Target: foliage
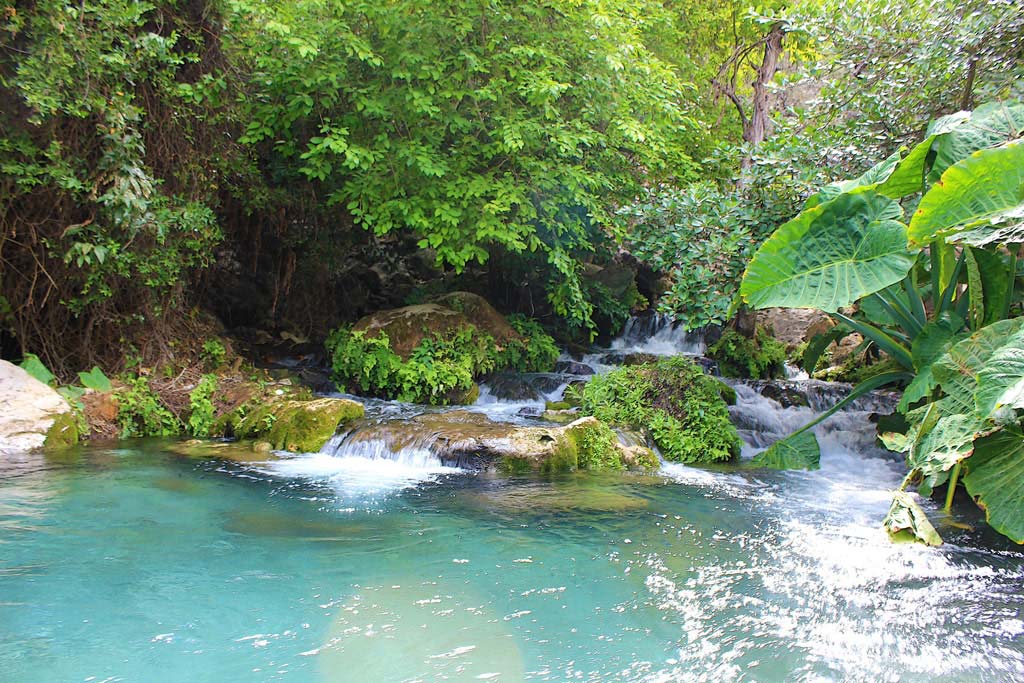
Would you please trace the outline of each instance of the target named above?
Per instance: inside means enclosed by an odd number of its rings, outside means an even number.
[[[187,427],[190,434],[199,437],[209,436],[214,426],[216,409],[212,399],[218,388],[217,376],[211,374],[205,374],[189,394],[190,410]]]
[[[20,366],[24,370],[32,377],[45,384],[49,385],[57,379],[35,354],[26,354]]]
[[[666,13],[656,2],[625,4],[591,0],[568,4],[551,0],[531,3],[456,1],[440,7],[425,0],[400,0],[390,3],[326,3],[299,0],[279,4],[236,3],[230,19],[231,53],[251,65],[250,94],[243,104],[248,125],[242,139],[294,177],[315,183],[330,200],[350,213],[357,224],[379,235],[407,229],[418,235],[422,246],[435,249],[439,260],[460,270],[472,261],[483,263],[493,248],[546,254],[550,269],[549,297],[559,314],[587,324],[591,310],[581,288],[579,256],[593,250],[592,241],[615,223],[612,208],[639,189],[641,177],[686,177],[695,168],[687,149],[696,125],[684,109],[691,92],[675,70],[646,48],[644,30]]]
[[[332,332],[327,341],[334,377],[341,384],[370,395],[421,403],[439,404],[454,403],[471,403],[475,398],[475,379],[490,372],[507,369],[525,372],[550,370],[558,356],[558,351],[552,340],[534,320],[513,316],[508,321],[523,336],[523,340],[511,340],[503,347],[499,347],[492,338],[471,325],[450,334],[426,336],[405,360],[393,351],[387,333],[381,332],[374,336],[342,327]]]
[[[782,377],[786,358],[785,345],[777,340],[763,327],[758,327],[753,338],[748,338],[731,328],[726,329],[719,340],[708,349],[708,356],[717,362],[723,376],[753,379],[769,379]]]
[[[730,316],[730,308],[742,272],[754,251],[776,226],[796,213],[818,176],[814,165],[799,166],[791,159],[767,152],[756,156],[742,184],[720,184],[705,181],[678,188],[664,185],[647,189],[637,200],[620,210],[620,215],[631,225],[625,244],[637,258],[657,271],[668,274],[669,288],[659,300],[659,310],[680,319],[690,330],[712,324],[724,324]],[[718,161],[725,166],[731,163],[723,149]]]
[[[203,342],[200,353],[200,360],[208,370],[215,370],[224,365],[227,355],[227,351],[223,343],[220,339],[212,338]]]
[[[857,179],[831,185],[809,201],[806,211],[778,229],[750,262],[740,292],[754,307],[802,306],[823,308],[886,353],[903,369],[870,379],[871,387],[885,380],[908,385],[900,406],[910,426],[906,434],[886,434],[887,446],[907,453],[911,472],[903,486],[920,479],[922,494],[941,484],[948,484],[947,510],[962,470],[971,473],[973,452],[984,437],[1018,429],[1024,372],[1021,318],[1007,318],[1017,312],[1016,265],[1024,206],[1020,190],[1024,169],[1021,143],[1014,141],[1024,129],[1024,102],[982,106],[973,113],[946,117],[931,124],[924,141],[904,155],[891,156]],[[1024,517],[1024,498],[1004,494],[1018,487],[1014,466],[1001,463],[1001,475],[974,473],[972,493],[1013,540],[1024,542],[1013,520]],[[897,200],[916,205],[909,226],[895,220],[903,214]],[[894,505],[887,526],[905,528],[893,520],[908,516],[906,504]],[[848,315],[837,309],[857,302],[858,312]],[[851,398],[868,390],[867,382],[853,391]],[[790,437],[784,447],[799,447]],[[979,468],[994,460],[979,458]],[[820,233],[830,239],[807,239]],[[929,534],[917,534],[928,543]]]
[[[111,392],[113,389],[110,379],[104,374],[100,368],[95,366],[88,372],[79,372],[78,376],[81,384],[84,388],[89,389],[103,393]]]
[[[182,302],[182,287],[194,270],[208,265],[223,234],[211,206],[216,187],[209,177],[226,145],[212,153],[196,152],[195,116],[204,109],[179,100],[178,85],[200,76],[203,50],[213,14],[209,3],[140,3],[127,0],[100,0],[83,4],[52,0],[28,4],[6,4],[0,15],[0,94],[5,100],[0,116],[0,250],[5,298],[14,303],[11,326],[23,345],[38,350],[62,376],[69,350],[88,359],[94,352],[74,347],[106,333],[99,344],[116,342],[125,327],[151,319],[155,324]]]
[[[126,377],[124,388],[117,391],[118,414],[117,418],[122,438],[177,435],[181,430],[180,422],[161,401],[158,395],[150,388],[148,379],[144,376]]]
[[[620,368],[607,374],[594,377],[570,398],[579,401],[582,414],[589,414],[608,424],[646,431],[668,460],[687,463],[728,461],[739,454],[739,437],[729,418],[728,409],[722,397],[718,381],[704,374],[703,370],[689,359],[680,356],[661,360],[654,364]]]
[[[561,353],[551,336],[547,334],[538,322],[521,315],[512,315],[507,318],[510,325],[523,338],[510,340],[503,349],[497,352],[498,356],[495,363],[496,369],[508,369],[517,372],[548,372],[552,370]]]

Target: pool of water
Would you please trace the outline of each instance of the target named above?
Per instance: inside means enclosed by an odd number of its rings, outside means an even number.
[[[826,444],[821,471],[810,473],[709,471],[670,465],[657,475],[578,475],[506,479],[445,468],[424,454],[400,460],[313,454],[266,462],[189,458],[171,452],[164,441],[143,441],[116,448],[82,447],[60,456],[12,455],[0,462],[0,681],[106,681],[1024,681],[1024,555],[986,530],[941,529],[948,543],[939,549],[891,544],[878,526],[901,474],[900,462],[877,453],[849,452],[838,439]]]

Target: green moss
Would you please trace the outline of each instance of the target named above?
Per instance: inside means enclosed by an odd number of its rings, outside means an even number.
[[[737,395],[735,389],[721,380],[716,380],[718,383],[718,387],[720,395],[727,405],[732,406],[736,405],[737,399]]]
[[[58,448],[67,447],[78,443],[79,439],[79,433],[78,422],[73,412],[60,413],[56,415],[53,423],[47,432],[44,444],[44,448]]]
[[[335,433],[340,424],[362,417],[364,412],[362,404],[343,399],[324,398],[309,401],[279,400],[256,408],[235,423],[234,430],[235,437],[258,439],[268,442],[275,449],[297,452],[317,452]]]
[[[556,444],[551,456],[544,460],[541,466],[541,471],[545,473],[553,473],[568,472],[576,470],[579,466],[578,459],[578,454],[576,446],[569,438],[562,438]]]
[[[583,413],[590,414],[609,425],[627,427],[647,432],[667,459],[687,463],[728,461],[738,456],[740,448],[739,435],[729,419],[728,408],[722,396],[721,382],[705,374],[700,367],[687,358],[681,356],[659,360],[656,364],[621,368],[605,375],[596,376],[578,392]]]
[[[530,459],[526,458],[511,456],[504,456],[498,464],[498,470],[504,474],[513,475],[527,474],[533,470],[533,464]]]
[[[550,411],[559,411],[568,410],[575,406],[566,401],[547,401],[545,404],[545,410]]]
[[[559,424],[567,424],[577,420],[580,416],[579,411],[572,409],[568,410],[547,410],[542,413],[541,419]]]
[[[719,340],[708,351],[708,356],[717,362],[723,375],[729,377],[753,379],[771,379],[783,376],[786,353],[784,344],[773,338],[764,327],[758,327],[753,338],[748,338],[732,329],[727,329]]]
[[[577,453],[577,465],[579,469],[596,470],[621,470],[626,468],[622,458],[622,451],[618,444],[618,440],[613,430],[605,424],[595,419],[581,420],[567,428],[566,433]]]

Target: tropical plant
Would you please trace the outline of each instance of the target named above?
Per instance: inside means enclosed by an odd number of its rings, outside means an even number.
[[[936,120],[918,146],[895,153],[856,179],[832,184],[808,200],[806,210],[779,228],[759,249],[744,274],[739,297],[752,308],[803,307],[822,309],[888,354],[902,369],[877,375],[857,386],[845,401],[768,450],[818,450],[809,428],[867,391],[892,383],[906,387],[900,407],[910,426],[906,435],[885,435],[887,446],[908,453],[909,474],[900,490],[917,481],[924,495],[940,484],[948,484],[947,510],[961,474],[969,492],[982,504],[993,527],[1018,542],[1024,542],[1024,479],[1006,461],[993,450],[993,441],[1005,447],[1019,431],[1020,386],[1024,388],[1020,320],[1008,318],[1017,312],[1017,255],[1024,238],[1024,145],[1019,139],[1024,126],[1024,103],[996,103]],[[906,511],[909,496],[899,496],[886,527],[893,531],[906,527],[893,520],[915,521],[924,516],[919,510]],[[823,341],[809,343],[807,361],[812,369]],[[931,543],[936,537],[924,530],[917,537]],[[994,459],[1004,469],[998,477],[991,472]],[[910,221],[904,221],[905,205],[912,210]]]

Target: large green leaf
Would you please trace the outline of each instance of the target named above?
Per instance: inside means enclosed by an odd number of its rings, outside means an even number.
[[[917,373],[914,379],[904,392],[899,405],[900,409],[904,411],[912,404],[930,394],[938,383],[933,374],[932,365],[938,359],[961,337],[964,324],[963,319],[950,312],[942,313],[938,320],[930,321],[914,339],[912,343],[911,352],[914,367]]]
[[[875,188],[879,193],[892,198],[898,199],[923,190],[924,183],[926,163],[933,144],[937,135],[929,135],[926,139],[913,148],[907,156],[901,160],[890,176]]]
[[[911,220],[908,235],[912,243],[925,244],[941,236],[956,242],[958,232],[969,230],[971,243],[977,245],[1010,241],[1018,235],[1024,235],[1024,143],[1014,142],[995,148],[982,150],[948,168],[937,183],[925,194]],[[989,230],[988,240],[985,234],[985,227]]]
[[[1017,543],[1024,543],[1024,435],[1018,427],[1006,429],[976,441],[974,455],[966,462],[967,472],[963,479],[964,484],[968,491],[985,511],[988,523],[995,529]]]
[[[895,201],[869,190],[844,194],[826,204],[806,210],[777,230],[761,247],[747,268],[740,289],[741,296],[752,308],[791,307],[817,308],[827,312],[834,312],[869,294],[879,291],[903,279],[914,264],[914,253],[907,248],[906,227],[896,219],[902,217],[902,209]]]
[[[751,466],[786,470],[795,469],[818,470],[820,465],[820,447],[812,429],[807,429],[777,441],[764,451],[754,456],[751,461]]]
[[[104,393],[112,391],[112,385],[110,379],[104,374],[100,368],[95,366],[88,372],[79,372],[78,376],[83,387]]]
[[[975,152],[1019,137],[1024,129],[1024,103],[1017,102],[1003,103],[996,102],[987,104],[977,108],[964,120],[962,113],[942,118],[929,133],[941,133],[935,145],[935,157],[927,179],[929,183],[935,183],[948,168]]]
[[[50,371],[35,354],[27,353],[19,366],[31,376],[41,382],[48,385],[55,381],[55,377]]]
[[[999,410],[1006,408],[1024,408],[1024,325],[1018,324],[1005,326],[1010,332],[1003,338],[1001,346],[993,352],[977,375],[977,389],[975,395],[977,413],[981,415],[992,416]],[[1006,322],[1021,323],[1024,318]]]
[[[998,398],[993,390],[979,386],[980,375],[1004,345],[1012,348],[1019,346],[1024,326],[1024,317],[996,322],[987,326],[951,347],[950,351],[932,365],[935,376],[948,398],[957,403],[955,412],[978,413],[981,418],[991,417],[993,411],[988,406]],[[980,402],[976,397],[980,393],[985,398]]]
[[[830,201],[843,194],[861,188],[873,189],[880,184],[885,183],[897,168],[900,161],[901,152],[897,151],[881,162],[877,164],[856,179],[835,182],[825,186],[816,194],[809,198],[805,204],[805,208],[812,208]],[[890,193],[885,195],[893,197]]]
[[[942,546],[942,540],[922,509],[910,494],[898,490],[894,495],[890,509],[883,523],[885,529],[894,540],[905,540],[918,541],[931,546]]]

